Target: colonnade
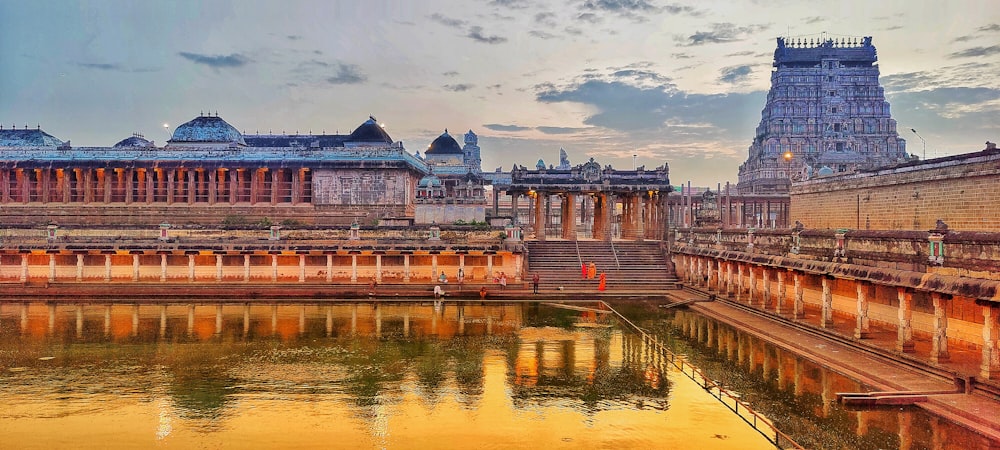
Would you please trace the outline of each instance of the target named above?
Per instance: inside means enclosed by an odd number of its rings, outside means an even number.
[[[578,239],[577,222],[590,226],[592,238],[600,240],[609,240],[616,237],[635,240],[652,239],[662,239],[666,228],[666,214],[663,206],[666,196],[652,191],[639,193],[635,192],[610,193],[606,192],[579,192],[532,190],[525,193],[530,203],[528,222],[538,240],[545,240],[548,221],[552,211],[558,208],[561,228],[559,238],[573,240]],[[519,223],[518,212],[520,193],[511,193],[511,209],[514,223]],[[614,236],[615,224],[618,228],[621,236]],[[617,213],[619,204],[621,213]]]
[[[969,344],[981,348],[980,377],[993,380],[1000,379],[1000,348],[997,343],[1000,332],[1000,305],[993,302],[977,302],[973,299],[956,297],[949,294],[863,280],[838,278],[832,275],[809,273],[800,270],[684,254],[674,254],[676,271],[684,282],[708,289],[754,307],[798,319],[806,318],[806,306],[819,307],[818,324],[824,328],[834,328],[834,315],[853,318],[853,337],[860,339],[871,338],[873,320],[896,329],[895,351],[912,354],[915,350],[915,332],[930,343],[929,359],[934,363],[946,362],[950,358],[949,341]],[[930,312],[917,311],[914,304],[915,294],[930,299]],[[978,309],[983,322],[961,316],[961,310]],[[844,290],[852,285],[853,289],[849,298]],[[837,302],[833,291],[834,285],[838,286]],[[878,318],[873,317],[872,310],[878,308]],[[914,320],[915,315],[921,316],[919,322]],[[776,292],[771,291],[776,284]]]
[[[379,283],[390,280],[408,282],[419,279],[436,280],[441,273],[454,282],[460,269],[468,282],[491,280],[497,271],[507,273],[515,282],[521,279],[522,253],[481,254],[363,254],[261,253],[247,254],[158,253],[148,254],[95,254],[68,251],[63,253],[36,254],[28,253],[5,255],[0,260],[0,279],[23,281],[42,278],[50,282],[89,281],[213,281],[316,282],[324,281],[329,283],[349,278],[352,283],[373,279]],[[416,257],[421,258],[419,265],[413,262]],[[447,263],[438,261],[447,256]]]
[[[124,167],[90,168],[71,167],[59,168],[0,168],[0,204],[52,203],[79,204],[106,204],[113,203],[136,204],[235,204],[239,203],[260,204],[295,204],[312,202],[311,171],[306,168],[247,167],[243,168],[199,167]]]

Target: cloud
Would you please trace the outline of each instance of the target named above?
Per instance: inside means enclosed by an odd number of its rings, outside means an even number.
[[[78,66],[86,68],[93,69],[109,71],[122,71],[123,69],[118,64],[98,63],[77,63]]]
[[[946,56],[950,58],[979,57],[988,56],[996,54],[1000,54],[1000,44],[987,47],[973,47],[957,52],[952,53]]]
[[[456,92],[463,92],[469,90],[475,86],[471,84],[450,84],[448,85],[444,85],[443,88],[449,91]]]
[[[659,9],[644,0],[585,0],[581,6],[581,9],[602,11],[617,12],[628,11],[632,12],[637,11],[655,11]]]
[[[245,56],[237,53],[226,55],[208,55],[186,52],[177,53],[182,57],[197,64],[206,65],[215,69],[224,68],[237,68],[247,64],[252,61]]]
[[[555,14],[551,12],[539,12],[534,17],[534,21],[539,24],[554,28],[557,25],[555,21]]]
[[[534,30],[529,32],[529,35],[542,39],[551,39],[556,37],[555,35],[542,31]]]
[[[448,77],[452,77],[460,75],[459,74],[459,72],[455,71],[447,71],[449,72],[445,72],[441,75]]]
[[[331,84],[360,84],[367,81],[367,75],[363,73],[357,65],[342,63],[338,62],[330,65],[336,69],[336,74],[326,78],[326,81]]]
[[[464,20],[459,19],[455,19],[447,17],[439,13],[435,13],[428,17],[434,21],[447,26],[455,28],[463,28],[466,23]]]
[[[484,124],[483,127],[495,131],[510,132],[530,130],[532,128],[528,127],[514,125],[492,124]]]
[[[727,66],[720,69],[720,77],[717,79],[721,82],[732,84],[735,84],[747,81],[752,71],[750,65],[737,65],[735,66]]]
[[[982,32],[1000,32],[1000,24],[990,24],[978,28],[977,31]]]
[[[602,19],[593,13],[582,13],[576,16],[577,21],[587,22],[593,24],[601,23]]]
[[[293,41],[300,40],[302,39],[302,36],[298,35],[287,35],[286,38]]]
[[[565,127],[543,126],[539,126],[534,128],[542,133],[549,134],[572,134],[588,130],[588,128],[574,127]]]
[[[573,35],[582,35],[583,33],[584,32],[580,29],[575,27],[566,27],[564,31],[568,34]]]
[[[826,18],[822,16],[811,16],[802,19],[805,24],[812,24],[820,22],[826,20]]]
[[[524,9],[530,6],[529,2],[525,0],[491,0],[488,4],[492,6],[502,7],[506,8],[515,9]]]
[[[487,36],[482,34],[482,27],[478,26],[471,26],[466,36],[478,42],[490,44],[498,44],[506,42],[507,38],[495,35],[491,36]]]
[[[715,43],[725,43],[741,41],[747,38],[751,35],[768,29],[770,25],[754,25],[740,26],[730,23],[713,23],[711,31],[698,31],[686,38],[682,37],[675,39],[679,42],[686,46],[694,46]]]

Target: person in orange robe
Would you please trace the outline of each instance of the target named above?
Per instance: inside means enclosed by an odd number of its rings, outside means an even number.
[[[582,263],[581,266],[581,274],[583,279],[586,279],[588,274],[587,267],[586,263]]]
[[[600,275],[599,280],[599,285],[598,290],[601,291],[605,291],[606,287],[606,274],[602,272]]]

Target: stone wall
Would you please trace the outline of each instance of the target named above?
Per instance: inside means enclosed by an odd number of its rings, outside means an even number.
[[[810,228],[838,228],[884,230],[927,230],[935,228],[937,219],[944,220],[951,230],[974,231],[1000,231],[1000,208],[996,208],[996,199],[1000,197],[1000,152],[990,146],[984,151],[839,176],[819,178],[794,184],[791,193],[791,220],[800,222]]]

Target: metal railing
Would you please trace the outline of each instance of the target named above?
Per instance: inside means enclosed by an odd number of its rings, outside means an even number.
[[[656,351],[659,355],[728,408],[778,448],[784,448],[805,449],[789,436],[778,429],[773,422],[754,410],[747,404],[739,399],[737,395],[729,392],[721,385],[714,381],[693,365],[686,361],[685,357],[674,353],[660,342],[658,337],[650,334],[619,313],[604,301],[600,302],[611,311],[629,328],[639,334],[644,345]]]

